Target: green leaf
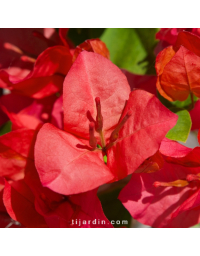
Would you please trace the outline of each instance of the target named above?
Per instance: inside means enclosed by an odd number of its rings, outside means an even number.
[[[105,30],[100,38],[104,42],[105,42],[110,52],[110,57],[112,62],[118,66],[118,67],[123,68],[131,72],[139,74],[155,74],[155,60],[154,49],[158,41],[155,39],[155,35],[158,29],[150,28],[109,28]]]
[[[98,196],[101,202],[104,213],[109,220],[110,221],[114,221],[113,226],[117,228],[124,226],[129,227],[130,227],[132,218],[130,214],[122,204],[118,198],[117,200],[120,191],[122,188],[121,184],[118,184],[120,185],[116,188],[112,188],[108,191],[102,193],[99,195],[98,193]]]
[[[200,228],[200,223],[191,227],[189,228]]]
[[[177,141],[186,142],[191,128],[192,123],[191,120],[189,112],[186,110],[178,110],[177,112],[177,108],[172,108],[174,109],[169,109],[174,112],[178,115],[178,120],[176,125],[167,133],[166,137],[169,139]]]
[[[7,123],[0,127],[0,136],[5,134],[11,131],[12,126],[12,122],[10,121],[7,122]]]

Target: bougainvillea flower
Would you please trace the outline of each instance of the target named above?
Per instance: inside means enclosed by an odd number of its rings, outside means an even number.
[[[41,185],[37,172],[34,166],[34,162],[30,158],[27,162],[26,173],[23,180],[13,182],[10,184],[5,180],[5,185],[3,198],[6,209],[12,219],[20,222],[23,226],[36,228],[39,227],[63,228],[88,227],[112,227],[112,226],[105,216],[102,209],[101,204],[96,194],[97,190],[94,190],[86,193],[68,197],[56,193]]]
[[[175,45],[176,42],[179,35],[183,31],[191,32],[193,34],[200,36],[200,29],[198,28],[161,28],[157,33],[156,35],[156,39],[159,39],[159,41],[157,45],[155,50],[156,54],[156,55],[165,48],[171,45]]]
[[[70,228],[79,227],[112,227],[112,226],[105,216],[102,209],[101,204],[97,196],[97,189],[85,193],[69,196],[67,197],[56,193],[42,186],[35,168],[32,164],[32,171],[30,167],[24,179],[27,185],[28,184],[32,191],[35,197],[35,207],[38,212],[44,217],[49,227],[66,227]],[[93,224],[92,221],[95,219],[104,221],[103,225],[102,222]],[[82,223],[84,219],[87,223]],[[79,223],[80,219],[81,223]],[[90,221],[90,223],[87,222]]]
[[[176,53],[171,47],[165,49],[157,56],[156,61],[156,68],[158,77],[157,82],[157,88],[161,95],[169,101],[173,101],[177,100],[182,101],[186,100],[191,92],[198,97],[200,96],[199,84],[199,80],[198,75],[200,69],[199,64],[200,57],[189,51],[184,47],[182,45]]]
[[[177,42],[174,47],[170,46],[159,53],[156,59],[156,69],[158,78],[157,79],[157,88],[161,95],[168,100],[171,101],[177,100],[182,101],[186,100],[190,94],[193,94],[200,98],[199,77],[199,72],[200,68],[199,64],[200,56],[200,50],[197,49],[197,42],[200,43],[200,38],[187,32],[181,32],[178,37]],[[192,42],[188,43],[188,37],[191,37],[191,34],[193,39],[196,38]]]
[[[11,132],[8,133],[1,136],[0,137],[0,177],[3,177],[9,180],[16,180],[23,179],[27,160],[27,157],[31,154],[30,150],[32,141],[35,135],[35,131],[28,129],[18,129],[18,130]]]
[[[190,227],[200,222],[200,201],[197,199],[200,191],[200,184],[199,180],[200,167],[193,168],[165,162],[164,166],[160,171],[152,173],[133,174],[131,180],[120,193],[119,198],[123,204],[134,218],[144,224],[154,227]]]
[[[9,28],[4,28],[0,30],[0,49],[1,53],[0,68],[5,70],[11,75],[18,77],[18,79],[24,78],[33,68],[34,63],[39,54],[47,48],[54,45],[59,44],[59,37],[56,32],[55,29],[51,28],[38,29],[34,28],[19,28],[15,29]]]
[[[163,157],[164,163],[158,172],[153,172],[133,174],[130,182],[120,193],[119,198],[134,218],[147,225],[155,227],[189,227],[196,224],[200,221],[200,202],[199,198],[200,188],[200,165],[199,158],[200,152],[198,147],[194,149],[190,149],[174,141],[164,139],[159,150],[159,154]],[[158,163],[158,159],[154,157],[154,161]]]
[[[112,227],[112,226],[105,216],[102,209],[101,204],[96,194],[97,190],[74,196],[66,197],[43,187],[39,179],[39,177],[35,168],[33,158],[33,151],[35,140],[35,136],[37,132],[26,129],[20,129],[1,136],[0,152],[1,151],[0,181],[1,189],[0,195],[1,197],[2,188],[4,188],[3,200],[7,211],[12,219],[19,222],[26,227],[92,227]],[[0,212],[5,215],[4,210],[0,205]],[[6,214],[6,225],[9,219]],[[82,222],[84,219],[86,223]],[[96,219],[95,224],[93,221]],[[0,224],[4,225],[4,222]],[[4,179],[2,183],[2,178]]]
[[[67,47],[63,46],[53,46],[55,47],[50,47],[44,51],[40,54],[35,62],[34,66],[33,71],[28,74],[24,79],[19,79],[14,76],[10,76],[6,71],[2,70],[0,72],[0,87],[8,89],[16,93],[35,98],[39,99],[53,94],[61,90],[65,76],[69,70],[71,66],[72,62],[72,57]]]
[[[158,39],[162,41],[166,41],[170,45],[174,45],[176,42],[179,35],[182,31],[191,32],[193,34],[200,36],[200,29],[198,28],[161,28],[159,32],[157,32],[156,37],[156,39]],[[183,32],[182,34],[184,34]]]
[[[43,227],[58,228],[66,228],[97,227],[95,228],[104,227],[112,228],[111,224],[105,216],[102,209],[101,204],[96,194],[96,190],[72,196],[69,198],[53,192],[50,190],[41,192],[41,190],[35,192],[36,196],[34,194],[27,185],[23,184],[19,182],[15,182],[15,186],[11,185],[7,183],[4,189],[4,203],[9,214],[13,219],[18,221],[26,227],[30,227],[39,228]]]
[[[107,59],[98,54],[86,52],[81,52],[74,63],[64,82],[63,100],[64,114],[64,132],[49,124],[45,124],[38,133],[35,149],[35,162],[42,184],[52,190],[65,195],[84,192],[95,188],[105,183],[121,179],[134,172],[143,161],[154,154],[158,149],[161,141],[165,136],[168,130],[174,126],[177,120],[177,116],[165,108],[154,95],[148,93],[142,90],[136,90],[130,93],[130,87],[124,74],[113,64]],[[107,166],[102,159],[106,154],[107,155]]]
[[[4,204],[8,213],[12,219],[16,221],[20,221],[21,225],[32,227],[43,227],[47,226],[46,222],[45,222],[43,217],[35,210],[34,203],[34,197],[26,183],[24,182],[25,172],[26,174],[27,163],[33,159],[33,148],[35,140],[36,132],[32,130],[26,129],[20,129],[8,133],[0,137],[1,141],[0,142],[1,159],[0,164],[0,177],[4,179],[4,183],[5,187],[3,192]],[[25,197],[21,197],[21,193],[25,193]],[[17,209],[15,212],[15,206]],[[23,219],[20,217],[23,216]]]
[[[0,225],[4,225],[6,227],[21,227],[17,224],[7,216],[5,206],[3,208],[1,203],[2,199],[2,193],[6,182],[9,186],[18,184],[18,181],[23,179],[25,175],[25,170],[27,162],[28,156],[34,157],[31,149],[32,145],[31,145],[35,135],[33,130],[25,129],[19,129],[19,130],[12,132],[6,134],[0,137],[0,198],[1,196],[0,203],[0,209],[2,221],[1,220]],[[15,203],[18,204],[17,200]],[[18,206],[19,208],[19,203]]]
[[[12,123],[12,130],[20,128],[24,128],[35,129],[39,127],[46,122],[51,122],[52,116],[55,121],[55,126],[57,121],[57,123],[61,123],[61,117],[59,113],[53,113],[54,103],[55,105],[58,98],[55,94],[50,96],[42,99],[35,99],[24,96],[11,93],[12,94],[5,95],[0,98],[0,109],[2,113],[0,120],[0,124],[2,124],[10,119]],[[6,113],[7,117],[4,117]]]
[[[112,226],[105,216],[102,209],[101,204],[96,194],[98,189],[86,193],[68,197],[56,193],[42,186],[34,164],[33,153],[37,131],[25,129],[20,129],[4,135],[0,137],[0,150],[1,154],[0,169],[0,196],[4,187],[3,198],[5,207],[1,206],[1,200],[0,203],[0,212],[4,212],[5,208],[12,219],[19,222],[26,227],[108,227],[112,227]],[[87,223],[82,223],[83,219]],[[95,224],[93,221],[96,219]]]

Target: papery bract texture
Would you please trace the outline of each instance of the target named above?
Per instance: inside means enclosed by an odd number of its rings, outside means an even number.
[[[154,95],[148,93],[141,90],[137,90],[132,92],[124,110],[121,119],[131,110],[133,113],[119,133],[119,137],[114,146],[108,150],[108,166],[112,171],[119,179],[123,178],[137,169],[144,160],[156,153],[160,145],[160,143],[165,136],[168,130],[172,128],[175,124],[177,120],[177,116],[164,107]]]
[[[160,54],[158,54],[156,68],[157,66],[157,73],[159,76],[157,82],[157,88],[163,97],[164,97],[171,101],[176,100],[182,101],[186,100],[190,93],[191,92],[195,94],[198,98],[200,96],[199,81],[198,74],[200,70],[199,61],[200,63],[200,57],[199,57],[182,46],[181,46],[174,56],[171,59],[164,67],[164,69],[162,70],[158,68]],[[167,48],[163,51],[169,51],[171,48]]]
[[[157,88],[161,95],[169,101],[173,101],[177,100],[182,101],[186,100],[191,93],[192,93],[198,97],[200,96],[199,81],[199,72],[200,68],[199,64],[200,60],[200,52],[197,46],[200,41],[199,37],[189,33],[185,32],[181,32],[178,37],[177,41],[174,47],[170,46],[159,53],[156,59],[156,69],[158,78],[157,79]]]
[[[64,122],[64,129],[69,132],[86,139],[89,139],[88,128],[88,120],[96,119],[96,109],[95,98],[100,96],[101,102],[101,109],[104,120],[104,125],[105,137],[107,140],[110,135],[109,130],[115,126],[119,120],[123,109],[124,109],[125,103],[129,96],[130,88],[126,78],[117,66],[116,66],[110,61],[98,54],[86,52],[81,52],[77,58],[65,79],[64,83],[63,94]]]
[[[72,135],[60,130],[49,124],[43,126],[38,135],[35,150],[35,161],[38,172],[43,185],[59,193],[66,194],[65,195],[83,192],[97,187],[114,179],[114,177],[108,167],[104,164],[103,157],[100,150],[95,152],[90,150],[81,140]]]
[[[95,188],[105,183],[112,182],[123,178],[132,173],[149,157],[155,154],[159,148],[161,142],[168,131],[176,124],[177,116],[164,107],[155,96],[142,90],[135,90],[130,95],[130,88],[125,76],[117,67],[104,57],[94,53],[82,52],[76,60],[65,79],[64,86],[63,100],[64,108],[64,126],[65,132],[57,129],[51,125],[45,124],[39,132],[36,143],[35,152],[35,159],[36,167],[43,185],[55,191],[66,195],[71,194],[85,192]],[[88,127],[95,127],[97,112],[97,101],[101,109],[101,113],[103,121],[102,131],[94,130],[93,139],[97,139],[97,143],[101,146],[91,146],[91,134]],[[103,159],[104,154],[108,157],[106,166]],[[111,139],[113,132],[117,137],[113,140]],[[121,127],[119,131],[114,130],[119,126]]]

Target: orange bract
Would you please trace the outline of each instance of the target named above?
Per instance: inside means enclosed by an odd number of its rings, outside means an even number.
[[[156,85],[159,92],[163,97],[170,101],[174,101],[177,100],[182,101],[186,100],[190,93],[192,93],[198,97],[200,97],[200,75],[199,77],[200,69],[200,56],[196,55],[197,51],[191,51],[191,47],[188,46],[188,42],[187,45],[184,40],[183,43],[180,39],[176,41],[179,42],[174,48],[171,46],[165,49],[159,53],[156,59],[156,66],[155,64],[157,75],[157,81]],[[180,45],[181,43],[185,46]]]

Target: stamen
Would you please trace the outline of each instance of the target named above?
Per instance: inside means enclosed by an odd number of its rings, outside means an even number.
[[[92,121],[89,125],[89,133],[90,137],[89,140],[89,144],[92,148],[96,148],[97,146],[97,141],[94,135],[95,127],[95,125]]]
[[[188,185],[189,184],[188,181],[184,180],[175,180],[177,181],[169,182],[161,182],[157,181],[153,183],[153,186],[157,188],[158,187],[162,186],[167,187],[184,187]]]
[[[23,54],[23,51],[21,49],[14,45],[7,42],[5,43],[4,44],[4,48],[10,50],[11,50],[17,53],[22,54]]]
[[[37,60],[33,58],[25,55],[23,55],[22,57],[21,55],[21,60],[25,62],[31,62],[33,63]]]
[[[200,174],[194,175],[196,174],[189,174],[188,176],[187,174],[186,180],[190,182],[193,181],[195,181],[200,180]]]
[[[97,132],[101,132],[103,127],[103,118],[101,112],[101,107],[100,98],[98,97],[95,98],[97,112],[96,121],[96,127],[95,127]]]
[[[132,114],[132,112],[130,109],[125,116],[115,129],[112,133],[110,137],[110,142],[113,142],[117,140],[119,136],[119,132],[120,130],[124,125],[129,118]]]

